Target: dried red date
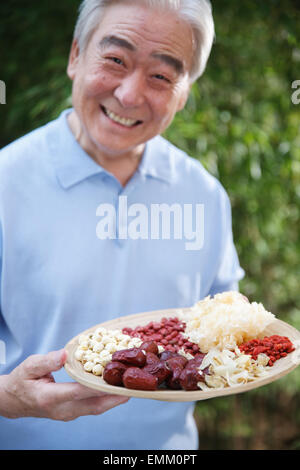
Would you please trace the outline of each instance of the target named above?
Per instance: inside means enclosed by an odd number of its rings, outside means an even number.
[[[172,371],[172,375],[168,378],[166,384],[168,388],[175,389],[181,389],[181,386],[179,380],[181,374],[183,370],[183,368],[177,365],[177,366],[174,367]]]
[[[146,371],[158,378],[158,385],[162,384],[171,374],[171,370],[167,368],[166,363],[163,361],[158,361],[158,362],[146,365],[142,370]]]
[[[126,349],[114,352],[112,356],[112,361],[116,361],[130,365],[139,367],[143,367],[145,365],[146,361],[146,354],[139,348],[132,348],[130,349]]]
[[[141,344],[140,349],[141,349],[147,352],[147,353],[150,352],[157,355],[158,353],[159,352],[157,343],[154,341],[146,341]]]
[[[199,390],[197,383],[200,381],[204,382],[205,376],[209,369],[203,370],[199,370],[199,368],[202,363],[205,354],[199,352],[193,359],[189,360],[184,369],[180,375],[179,382],[181,386],[184,390]]]
[[[188,361],[189,362],[185,365],[189,367],[195,367],[193,366],[199,367],[202,363],[203,360],[205,356],[205,354],[201,353],[197,353],[194,358]]]
[[[122,379],[123,375],[127,369],[129,367],[124,364],[116,361],[115,362],[111,362],[106,365],[104,369],[103,375],[103,379],[109,384],[112,385],[119,386],[123,384]]]
[[[158,386],[158,380],[155,376],[144,370],[137,367],[129,367],[123,375],[123,383],[126,388],[139,390],[143,390],[152,391],[157,390]]]
[[[171,351],[166,350],[164,351],[160,354],[160,359],[162,360],[166,360],[172,357],[176,357],[179,355],[175,352],[173,352]]]
[[[181,387],[179,380],[180,376],[180,375],[186,364],[188,362],[186,358],[182,356],[178,355],[176,355],[166,360],[166,365],[167,367],[171,372],[170,376],[167,381],[167,385],[169,388],[176,389],[180,389]]]
[[[183,369],[188,363],[188,361],[185,357],[178,354],[175,355],[166,360],[167,367],[168,367],[172,370],[174,366],[182,366]]]
[[[179,382],[182,388],[187,391],[195,390],[199,390],[199,388],[197,384],[201,381],[204,382],[204,373],[203,371],[199,371],[197,367],[187,366],[182,371],[179,378]]]
[[[149,352],[147,353],[146,354],[146,365],[147,365],[159,362],[160,361],[159,357],[156,354]]]

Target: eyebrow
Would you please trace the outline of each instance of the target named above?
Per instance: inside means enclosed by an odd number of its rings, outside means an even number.
[[[120,47],[125,48],[131,51],[135,51],[136,49],[133,45],[124,39],[120,38],[116,36],[110,35],[111,36],[106,36],[100,41],[99,46],[102,48],[110,46],[116,46]]]
[[[103,48],[111,46],[115,46],[127,49],[128,50],[134,52],[136,51],[136,47],[126,40],[117,36],[110,35],[104,37],[99,43],[99,48]],[[159,60],[172,67],[178,74],[182,74],[184,69],[183,62],[180,60],[168,54],[162,53],[153,53],[150,55],[154,58]]]
[[[167,54],[159,53],[153,53],[152,56],[153,57],[160,60],[175,69],[175,70],[178,74],[182,74],[184,69],[182,61]]]

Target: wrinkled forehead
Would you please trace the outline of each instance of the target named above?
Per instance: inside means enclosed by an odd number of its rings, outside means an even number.
[[[113,4],[105,8],[104,14],[100,23],[96,29],[91,40],[93,47],[104,46],[122,46],[122,40],[124,46],[129,50],[136,52],[141,51],[147,54],[158,54],[174,57],[174,66],[177,60],[178,70],[182,62],[184,69],[189,70],[192,62],[194,47],[193,32],[191,26],[178,15],[175,11],[169,10],[164,10],[148,6],[144,4],[125,3],[119,3]]]

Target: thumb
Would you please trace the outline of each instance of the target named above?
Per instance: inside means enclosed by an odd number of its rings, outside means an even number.
[[[49,352],[48,354],[44,355],[34,355],[30,356],[21,364],[23,373],[26,377],[31,379],[38,378],[42,377],[50,373],[58,370],[62,368],[67,358],[67,354],[65,350],[61,348],[61,350]]]

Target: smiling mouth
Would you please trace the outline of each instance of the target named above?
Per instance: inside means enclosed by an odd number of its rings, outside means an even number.
[[[118,115],[113,112],[114,111],[109,110],[102,105],[100,106],[105,115],[109,118],[114,122],[118,124],[120,124],[128,128],[136,127],[137,126],[143,123],[139,120],[134,120],[129,118],[125,118]]]

